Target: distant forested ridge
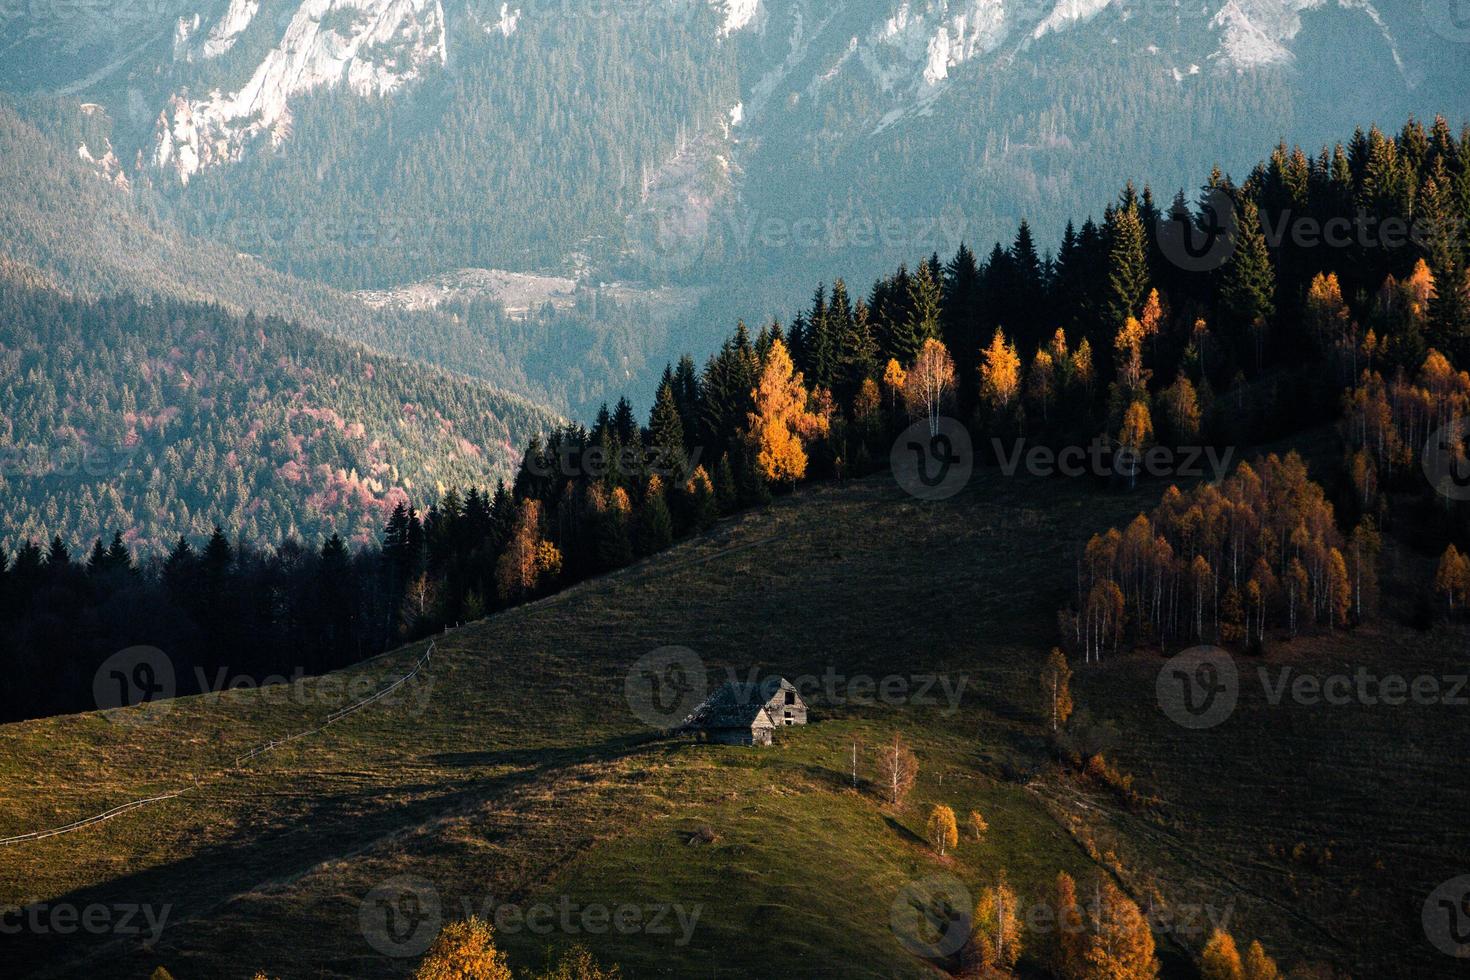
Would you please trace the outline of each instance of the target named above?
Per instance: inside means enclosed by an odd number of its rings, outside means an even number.
[[[235,314],[274,315],[336,337],[482,379],[560,410],[589,411],[631,379],[656,378],[663,354],[650,362],[650,351],[678,349],[671,335],[677,310],[653,295],[582,287],[569,307],[533,309],[512,316],[488,297],[450,298],[434,309],[369,308],[355,296],[269,268],[254,256],[292,245],[324,262],[334,257],[401,256],[418,247],[411,241],[381,241],[363,217],[314,224],[302,218],[302,209],[320,204],[350,216],[359,213],[324,185],[300,189],[300,198],[225,207],[216,217],[252,221],[255,235],[227,245],[186,234],[171,217],[172,206],[157,189],[139,181],[124,189],[105,180],[78,159],[75,146],[95,137],[96,118],[48,100],[26,100],[24,114],[0,95],[0,257],[42,272],[44,280],[84,297],[129,293],[219,304]],[[419,254],[415,271],[444,269],[435,262],[469,261],[438,240],[429,249],[434,263]],[[426,218],[425,235],[456,210],[436,197],[436,217]],[[400,234],[416,219],[405,203]],[[268,179],[301,188],[281,173]]]
[[[0,448],[0,522],[12,548],[28,536],[46,540],[58,533],[73,549],[119,530],[134,550],[165,551],[181,533],[206,534],[218,523],[232,540],[275,541],[297,537],[317,544],[335,532],[350,541],[371,541],[397,502],[436,495],[450,485],[491,480],[511,472],[515,447],[553,418],[529,402],[476,382],[333,339],[274,317],[234,316],[217,306],[119,296],[89,302],[19,281],[15,274],[0,276],[0,387],[6,392]]]

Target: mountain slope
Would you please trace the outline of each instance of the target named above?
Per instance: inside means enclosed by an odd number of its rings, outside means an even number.
[[[546,410],[487,386],[326,337],[278,318],[234,317],[218,307],[159,300],[144,304],[127,297],[88,302],[13,283],[0,275],[0,382],[7,392],[0,478],[0,522],[15,538],[61,536],[75,546],[123,529],[130,541],[145,548],[165,549],[179,533],[204,534],[216,523],[249,541],[277,542],[299,533],[311,541],[335,531],[350,539],[372,540],[397,502],[437,495],[440,486],[486,483],[511,474],[525,440],[557,422]]]
[[[873,276],[895,251],[952,250],[962,237],[980,245],[1024,216],[1051,238],[1127,174],[1167,195],[1213,165],[1244,169],[1238,150],[1288,139],[1314,149],[1360,122],[1469,112],[1470,64],[1439,7],[1350,0],[1218,0],[1194,6],[1107,0],[1020,3],[1013,0],[662,0],[609,9],[406,0],[193,0],[156,9],[150,19],[130,9],[121,28],[85,50],[114,68],[104,74],[65,58],[1,83],[14,90],[61,91],[102,104],[115,122],[108,134],[129,177],[157,182],[189,227],[299,274],[357,288],[392,286],[467,267],[706,282],[719,267],[798,267],[802,275],[830,274],[832,264]],[[88,32],[65,8],[42,4],[0,26],[16,50],[71,52]],[[290,214],[285,230],[262,226]]]
[[[24,113],[0,100],[0,253],[83,295],[95,297],[122,292],[217,303],[238,314],[276,315],[322,332],[481,379],[548,406],[589,417],[602,399],[614,401],[624,390],[641,390],[681,348],[672,326],[699,300],[698,292],[577,283],[490,273],[488,279],[528,280],[530,290],[454,289],[400,303],[397,293],[353,294],[271,269],[252,256],[184,232],[170,215],[172,207],[144,182],[117,179],[120,170],[103,175],[76,148],[97,147],[96,159],[104,159],[108,121],[100,108],[28,103]],[[278,236],[310,252],[321,246],[292,216],[298,209],[286,206],[278,215],[258,214],[254,238],[243,246],[262,250]],[[548,295],[536,283],[549,281],[560,295]],[[488,276],[471,269],[466,278],[479,283]]]
[[[98,111],[56,111],[45,114],[50,128],[45,132],[0,99],[0,166],[5,178],[0,198],[0,250],[16,262],[41,270],[73,292],[92,297],[127,291],[159,294],[187,301],[219,303],[237,314],[277,315],[323,332],[363,342],[386,351],[440,363],[504,384],[524,380],[499,352],[482,342],[474,326],[438,315],[402,316],[390,311],[375,311],[334,289],[281,274],[240,253],[181,233],[144,189],[128,189],[100,177],[63,146],[97,140]]]
[[[410,873],[433,882],[446,918],[502,904],[674,904],[703,908],[691,941],[644,931],[576,935],[504,929],[498,938],[519,966],[540,965],[544,945],[587,941],[601,958],[625,962],[628,975],[752,975],[775,949],[790,949],[793,976],[831,975],[834,956],[870,977],[931,975],[889,932],[889,907],[908,880],[947,871],[976,886],[1001,866],[1028,888],[1038,888],[1060,868],[1085,873],[1087,857],[1001,769],[1035,751],[1042,738],[1022,707],[1032,700],[1029,657],[1048,640],[1045,620],[994,645],[985,630],[939,654],[958,622],[945,615],[916,617],[913,631],[894,636],[885,626],[896,611],[926,609],[935,566],[970,568],[954,587],[978,620],[998,625],[1019,608],[1040,610],[1052,598],[1045,578],[1014,562],[967,564],[977,547],[1013,551],[1054,520],[1031,509],[1029,489],[999,481],[928,514],[880,479],[839,491],[820,490],[739,519],[630,570],[440,637],[425,673],[385,710],[369,708],[230,775],[219,771],[244,746],[308,726],[329,709],[309,681],[304,699],[273,699],[261,691],[177,702],[151,726],[113,726],[93,715],[0,726],[1,837],[170,788],[180,773],[196,774],[208,788],[192,799],[7,852],[0,905],[26,895],[42,900],[172,902],[174,923],[150,952],[100,936],[64,943],[17,940],[17,963],[43,977],[85,969],[101,978],[164,964],[203,979],[261,967],[271,975],[405,976],[414,961],[377,950],[361,931],[359,903],[383,880]],[[717,683],[726,668],[877,677],[946,671],[969,676],[958,715],[922,705],[868,707],[817,698],[820,720],[771,752],[653,741],[624,698],[624,678],[637,658],[665,644],[687,645],[704,657]],[[965,844],[954,864],[935,861],[921,845],[923,806],[889,820],[870,793],[844,789],[850,738],[876,746],[899,729],[914,743],[925,768],[914,797],[984,810],[996,831],[981,845]],[[43,791],[36,753],[50,753],[49,772],[70,771],[66,745],[86,743],[108,763],[108,781]],[[421,644],[340,674],[384,682],[420,655]],[[685,843],[702,822],[719,835],[708,848]]]
[[[1155,658],[1141,653],[1078,669],[1082,711],[1072,727],[1138,772],[1142,792],[1166,794],[1158,805],[1134,810],[1101,785],[1050,761],[1037,674],[1054,637],[1053,609],[1071,592],[1074,555],[1092,532],[1157,502],[1159,486],[1100,496],[1089,482],[1007,478],[983,469],[960,496],[920,505],[882,477],[803,492],[618,574],[443,636],[406,693],[233,770],[233,757],[251,745],[315,725],[356,675],[377,690],[419,658],[420,644],[279,698],[253,691],[176,702],[149,725],[116,725],[89,714],[0,727],[0,835],[30,831],[198,780],[199,791],[64,837],[11,846],[0,901],[169,904],[171,917],[156,945],[110,936],[21,936],[14,961],[37,976],[138,974],[162,963],[207,979],[262,967],[271,975],[406,976],[414,961],[411,929],[391,943],[371,917],[404,889],[435,897],[417,910],[436,922],[502,908],[553,908],[550,931],[505,927],[496,938],[518,967],[540,964],[545,947],[582,942],[635,975],[758,975],[777,953],[794,976],[933,976],[890,927],[890,910],[908,883],[950,873],[974,892],[1004,869],[1024,902],[1038,902],[1058,869],[1084,876],[1106,864],[1155,915],[1168,977],[1191,975],[1182,958],[1214,923],[1262,940],[1284,966],[1323,961],[1372,976],[1440,976],[1443,964],[1417,931],[1424,876],[1449,866],[1464,803],[1453,710],[1416,715],[1414,767],[1384,766],[1350,811],[1321,806],[1352,777],[1325,763],[1309,783],[1271,783],[1272,806],[1237,811],[1214,842],[1215,801],[1303,758],[1373,758],[1396,749],[1383,707],[1262,714],[1264,701],[1215,734],[1172,729],[1154,708]],[[788,732],[771,751],[652,740],[625,698],[625,678],[644,654],[673,643],[696,651],[718,683],[727,668],[817,678],[813,725]],[[859,742],[861,776],[872,777],[872,751],[899,731],[915,746],[922,770],[908,809],[894,813],[847,785],[853,741]],[[1333,673],[1344,661],[1388,669],[1403,653],[1399,628],[1384,626],[1321,651],[1309,643],[1271,656],[1303,673]],[[700,910],[686,943],[669,911],[670,932],[561,927],[558,909],[596,904]],[[982,811],[992,831],[940,861],[921,841],[928,803]],[[1266,848],[1308,835],[1351,857],[1325,867],[1267,857]],[[1443,795],[1409,842],[1398,802],[1418,784]],[[1418,648],[1413,669],[1445,669],[1456,634]],[[904,677],[907,695],[879,700],[849,679]],[[914,679],[935,674],[961,689],[954,713],[937,685],[922,703]],[[107,776],[84,783],[65,780],[101,759]],[[1027,933],[1032,956],[1047,935]],[[1188,794],[1209,781],[1203,803]]]

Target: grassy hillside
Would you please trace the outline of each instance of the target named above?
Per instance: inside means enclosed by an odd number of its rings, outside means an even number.
[[[1373,894],[1335,868],[1300,862],[1288,874],[1258,874],[1263,846],[1302,835],[1287,813],[1311,814],[1335,797],[1356,804],[1351,815],[1325,815],[1367,838],[1405,826],[1405,787],[1454,762],[1450,751],[1414,769],[1382,766],[1378,785],[1351,769],[1307,766],[1289,757],[1324,723],[1335,738],[1311,750],[1338,762],[1389,751],[1395,729],[1308,714],[1247,715],[1205,736],[1171,731],[1153,703],[1156,662],[1146,654],[1078,671],[1085,737],[1101,739],[1163,804],[1141,810],[1049,761],[1036,675],[1054,636],[1054,611],[1072,586],[1072,558],[1086,535],[1156,502],[1159,486],[1099,498],[1083,483],[1006,479],[988,470],[957,498],[937,504],[912,502],[883,477],[800,493],[618,574],[439,637],[429,666],[396,697],[232,770],[234,756],[256,743],[309,727],[342,702],[328,695],[354,674],[381,684],[420,657],[423,643],[302,688],[300,698],[254,690],[157,706],[142,725],[85,714],[0,728],[0,837],[58,824],[152,793],[196,786],[186,795],[66,836],[5,847],[0,902],[168,906],[168,923],[151,949],[138,936],[24,933],[12,943],[22,976],[139,976],[163,962],[179,977],[248,977],[257,966],[282,977],[401,977],[413,961],[384,955],[367,940],[360,916],[376,887],[408,874],[432,888],[446,918],[501,905],[671,904],[700,916],[686,945],[679,934],[502,930],[499,940],[517,966],[540,965],[546,947],[581,941],[634,976],[764,976],[777,955],[787,975],[932,976],[894,937],[889,910],[907,883],[946,872],[976,890],[1005,869],[1023,900],[1035,901],[1056,872],[1116,866],[1137,900],[1187,918],[1189,905],[1224,913],[1286,962],[1318,958],[1384,975],[1432,975],[1434,950],[1410,934],[1424,883],[1389,854]],[[941,676],[966,683],[956,713],[938,705],[813,702],[815,723],[764,751],[651,738],[624,698],[624,680],[637,658],[668,644],[694,649],[712,671]],[[846,783],[851,741],[873,747],[899,730],[912,742],[923,771],[907,808],[895,813]],[[1452,868],[1465,789],[1442,772],[1431,783],[1446,805],[1417,809],[1419,857]],[[985,813],[989,835],[940,860],[920,841],[928,802]],[[1382,917],[1371,930],[1313,908],[1294,913],[1294,888]],[[1169,975],[1187,975],[1182,949],[1201,940],[1178,928],[1159,935]],[[1447,745],[1453,719],[1426,714],[1423,737]],[[1334,648],[1338,661],[1358,657],[1392,630]],[[1291,654],[1307,670],[1329,666],[1306,642]]]

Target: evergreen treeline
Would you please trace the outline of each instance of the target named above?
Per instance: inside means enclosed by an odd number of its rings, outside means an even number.
[[[179,696],[210,690],[223,672],[226,681],[259,684],[271,678],[291,679],[356,662],[391,645],[385,589],[395,574],[374,545],[352,552],[336,533],[317,551],[290,540],[270,551],[230,542],[217,527],[209,539],[193,543],[181,537],[169,553],[138,561],[118,533],[107,546],[99,538],[88,552],[72,554],[58,537],[40,545],[27,540],[12,554],[0,555],[0,657],[11,680],[0,691],[0,719],[8,720],[95,709],[93,675],[108,656],[141,644],[163,650],[172,663]]]
[[[879,281],[859,299],[838,279],[786,326],[773,322],[752,336],[743,323],[700,370],[688,356],[666,369],[645,426],[626,400],[600,411],[590,428],[572,423],[529,440],[513,484],[449,490],[421,514],[402,501],[387,522],[382,547],[357,554],[356,595],[373,597],[359,627],[361,650],[465,620],[627,564],[804,478],[865,472],[885,460],[895,432],[911,419],[951,414],[968,423],[977,438],[1023,436],[1055,445],[1085,443],[1100,435],[1129,450],[1212,441],[1238,446],[1333,417],[1356,374],[1414,378],[1434,403],[1399,423],[1411,434],[1463,403],[1470,381],[1450,365],[1467,357],[1465,219],[1470,213],[1470,130],[1457,136],[1439,119],[1427,130],[1412,121],[1394,138],[1373,130],[1315,156],[1280,148],[1240,185],[1217,173],[1204,184],[1205,196],[1223,194],[1241,229],[1230,259],[1211,273],[1186,273],[1165,259],[1157,236],[1159,209],[1151,193],[1127,187],[1100,220],[1069,229],[1055,254],[1042,253],[1024,222],[1009,246],[996,245],[983,260],[963,246],[945,263],[934,255]],[[1224,487],[1170,494],[1156,514],[1090,545],[1075,608],[1064,614],[1088,651],[1172,636],[1262,640],[1266,627],[1342,626],[1371,611],[1376,534],[1370,522],[1345,535],[1326,495],[1290,456],[1239,471]],[[1426,229],[1397,247],[1335,249],[1269,239],[1263,230],[1288,213],[1319,220],[1399,219]],[[1467,507],[1445,500],[1434,550],[1448,537],[1467,548]],[[233,586],[253,609],[269,587],[246,576]],[[50,570],[53,562],[32,547],[16,568]],[[1451,604],[1458,600],[1462,558],[1455,551],[1449,574]],[[155,596],[167,594],[166,574],[142,577]],[[1171,208],[1202,224],[1180,195]],[[277,553],[300,553],[289,540]]]

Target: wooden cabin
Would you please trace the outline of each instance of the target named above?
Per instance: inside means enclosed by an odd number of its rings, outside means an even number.
[[[794,685],[784,678],[774,677],[758,684],[731,681],[719,688],[697,707],[681,726],[681,730],[701,733],[714,742],[739,745],[770,745],[775,728],[807,724],[807,706]]]

